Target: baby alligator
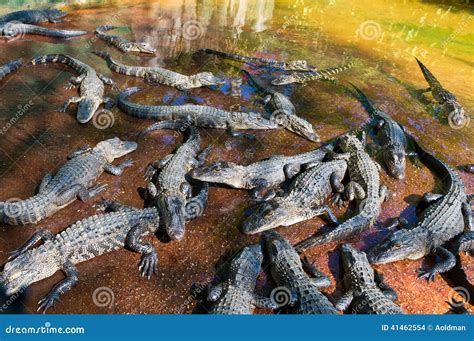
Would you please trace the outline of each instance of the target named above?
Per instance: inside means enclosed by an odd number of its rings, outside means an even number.
[[[94,258],[125,246],[130,250],[142,254],[139,269],[142,275],[149,278],[156,272],[158,258],[154,246],[150,243],[143,243],[142,238],[151,233],[155,233],[159,227],[159,213],[155,207],[139,209],[122,205],[114,202],[106,202],[110,213],[98,214],[81,220],[68,227],[67,229],[56,235],[46,230],[39,230],[22,246],[12,254],[0,275],[0,283],[5,289],[7,295],[11,295],[38,281],[51,276],[60,270],[64,272],[66,278],[56,285],[39,303],[39,309],[44,311],[53,306],[60,296],[73,288],[78,280],[77,264]],[[39,240],[44,240],[44,244],[31,249]],[[195,217],[195,211],[191,207],[190,218]],[[187,204],[194,207],[193,198]]]
[[[188,134],[188,140],[180,146],[174,154],[170,154],[163,159],[154,162],[149,168],[145,176],[150,180],[159,169],[157,186],[151,182],[148,186],[150,193],[155,199],[155,203],[162,215],[163,224],[169,237],[174,240],[181,240],[185,232],[185,211],[186,199],[190,197],[192,193],[192,188],[186,178],[186,174],[193,168],[202,164],[209,151],[209,148],[200,153],[201,145],[201,138],[195,127],[184,122],[174,121],[164,121],[159,123],[158,129],[171,129],[179,131],[186,131]]]
[[[252,314],[254,307],[273,309],[279,308],[277,304],[269,298],[264,297],[254,294],[257,278],[260,272],[263,259],[262,245],[256,244],[244,248],[232,259],[228,267],[227,278],[222,282],[210,288],[207,299],[211,302],[216,302],[210,310],[210,314]]]
[[[423,91],[426,92],[431,91],[433,97],[445,111],[448,115],[448,119],[449,123],[456,127],[461,127],[466,124],[468,119],[468,115],[461,106],[458,102],[457,98],[450,92],[443,87],[431,72],[427,69],[425,65],[420,62],[417,58],[415,58],[423,74],[425,79],[430,87]]]
[[[121,157],[135,150],[137,146],[136,142],[121,141],[119,137],[99,142],[95,148],[89,148],[72,153],[69,157],[69,161],[54,175],[48,174],[44,177],[39,187],[38,194],[26,200],[0,202],[0,221],[10,225],[21,225],[34,223],[51,216],[59,210],[73,202],[77,197],[82,200],[87,200],[104,190],[107,185],[97,185],[97,178],[105,171],[114,175],[121,175],[124,169],[131,166],[133,162],[129,160],[115,166],[110,163],[115,159]]]
[[[207,86],[213,86],[225,84],[224,80],[215,76],[209,72],[203,72],[188,76],[156,66],[157,67],[144,67],[128,66],[117,62],[112,59],[109,53],[105,52],[93,52],[98,56],[102,58],[106,61],[109,68],[113,71],[121,74],[144,78],[147,82],[166,85],[174,87],[180,90],[185,90]]]
[[[272,83],[274,85],[282,85],[294,83],[299,83],[304,84],[309,81],[318,80],[334,80],[333,75],[353,67],[353,63],[340,66],[321,70],[316,70],[308,72],[300,73],[302,72],[296,72],[286,75],[282,75],[273,80]]]
[[[463,182],[457,173],[448,165],[424,150],[419,144],[415,143],[416,151],[422,161],[441,178],[444,188],[443,194],[425,193],[420,204],[426,207],[418,221],[414,226],[406,227],[391,234],[378,245],[369,250],[368,256],[371,263],[378,264],[383,264],[405,259],[419,259],[429,254],[439,257],[441,260],[430,269],[418,269],[419,275],[433,281],[437,274],[450,270],[456,263],[456,257],[443,245],[458,236],[462,233],[465,226],[469,230],[473,230],[472,211],[469,202],[473,198],[466,196]]]
[[[238,135],[233,130],[250,129],[278,129],[278,124],[264,118],[259,113],[235,112],[230,112],[220,109],[212,107],[200,105],[193,105],[189,104],[176,106],[152,106],[133,103],[126,99],[141,90],[135,87],[124,90],[119,96],[118,107],[124,112],[132,116],[142,118],[153,118],[165,120],[186,120],[191,124],[198,127],[217,128],[226,129],[233,135]],[[155,124],[144,130],[148,132],[155,130]]]
[[[111,36],[106,34],[107,31],[115,29],[117,27],[108,25],[102,25],[104,26],[97,27],[95,31],[95,35],[106,42],[110,45],[116,47],[124,53],[135,52],[139,52],[151,54],[155,54],[157,50],[149,44],[145,42],[131,42],[124,38],[117,36]]]
[[[317,274],[320,277],[310,278],[304,271],[299,255],[290,244],[288,241],[275,231],[266,231],[264,235],[271,266],[271,273],[273,278],[278,286],[272,293],[272,298],[278,303],[288,305],[292,308],[292,313],[301,314],[336,314],[337,312],[332,303],[319,290],[330,285],[329,279],[322,273]]]
[[[22,59],[16,59],[18,60],[13,60],[0,67],[0,80],[3,80],[6,76],[15,71],[23,65],[23,63]]]
[[[80,75],[72,78],[70,80],[71,87],[75,86],[79,86],[80,97],[73,97],[66,101],[63,106],[58,110],[61,112],[65,112],[70,104],[79,102],[77,114],[77,120],[81,123],[86,123],[92,118],[102,103],[110,103],[111,99],[104,96],[104,83],[113,87],[116,87],[115,83],[110,79],[96,72],[92,67],[76,59],[66,55],[58,54],[49,54],[51,55],[39,56],[32,60],[31,63],[33,65],[49,63],[61,63],[70,67]]]
[[[27,24],[33,24],[45,22],[56,23],[62,22],[62,19],[69,13],[56,9],[44,9],[40,10],[23,10],[12,12],[1,17],[0,18],[0,25],[5,22],[18,21]]]
[[[275,155],[257,162],[245,166],[226,161],[218,161],[211,164],[193,170],[190,174],[192,178],[202,181],[227,185],[233,188],[253,190],[252,197],[257,200],[270,199],[275,195],[273,187],[278,186],[287,179],[293,178],[296,174],[300,172],[302,165],[315,162],[320,161],[326,156],[327,150],[332,150],[333,146],[330,143],[323,148],[316,149],[308,152],[291,156]]]
[[[347,165],[346,161],[341,160],[332,161],[317,163],[312,167],[296,177],[286,194],[272,199],[263,203],[244,221],[242,229],[245,234],[254,234],[280,226],[289,226],[312,218],[326,213],[329,218],[333,223],[337,223],[337,219],[331,209],[327,206],[323,205],[324,201],[333,191],[339,193],[343,192],[344,187],[341,183],[346,171]]]
[[[394,120],[387,114],[379,109],[375,108],[371,102],[361,90],[351,83],[349,83],[354,89],[357,97],[369,114],[374,123],[377,134],[378,141],[381,147],[381,150],[384,163],[389,174],[396,179],[402,179],[405,177],[407,149],[407,139],[405,133],[404,128]]]
[[[263,102],[267,111],[271,114],[271,120],[272,120],[283,126],[287,129],[314,142],[319,142],[320,140],[313,127],[308,121],[296,115],[296,111],[295,108],[289,99],[284,95],[271,89],[266,89],[256,82],[248,72],[244,70],[240,70],[248,79],[250,84],[264,97]]]
[[[66,39],[84,35],[89,34],[84,31],[58,30],[59,29],[51,29],[34,25],[26,24],[19,22],[15,21],[11,21],[6,23],[0,23],[0,34],[9,38],[20,36],[27,34],[47,36],[49,37]]]
[[[385,283],[377,283],[374,271],[370,265],[365,253],[357,250],[351,244],[345,244],[341,246],[342,254],[342,259],[344,270],[344,281],[347,292],[336,302],[336,308],[343,311],[350,307],[353,314],[403,314],[402,309],[393,302],[392,298],[396,299],[396,294],[392,297],[393,290],[387,287]]]
[[[344,193],[345,198],[350,201],[357,199],[359,207],[358,214],[342,223],[334,229],[324,234],[313,236],[297,244],[295,247],[299,252],[313,246],[343,239],[360,232],[365,229],[371,227],[378,216],[380,212],[381,203],[387,198],[388,192],[387,188],[380,184],[378,164],[372,160],[365,150],[365,144],[358,139],[355,135],[347,134],[339,139],[339,146],[344,153],[334,156],[337,158],[346,158],[351,181],[345,186]]]
[[[243,62],[247,64],[260,64],[266,67],[270,67],[280,69],[286,71],[315,71],[316,69],[312,66],[308,65],[307,61],[303,60],[295,60],[287,62],[278,61],[270,59],[264,58],[248,57],[232,53],[228,53],[214,50],[210,49],[201,49],[196,52],[204,52],[208,54],[216,55],[223,58],[235,60]]]

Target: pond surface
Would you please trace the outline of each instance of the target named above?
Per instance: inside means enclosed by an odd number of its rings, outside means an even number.
[[[349,80],[359,86],[374,102],[407,128],[425,147],[453,166],[473,162],[474,150],[473,125],[453,130],[431,102],[430,95],[420,98],[415,90],[427,87],[413,56],[420,58],[448,90],[454,93],[467,111],[474,115],[473,77],[474,33],[473,6],[469,3],[425,1],[337,0],[322,1],[178,0],[174,1],[71,1],[69,5],[58,1],[2,1],[0,14],[19,9],[52,5],[70,11],[65,23],[46,26],[91,31],[101,24],[124,26],[113,33],[130,39],[146,41],[158,49],[156,56],[123,55],[91,35],[68,41],[29,36],[7,42],[0,41],[0,64],[19,57],[28,59],[36,55],[55,53],[69,54],[95,67],[97,71],[114,79],[121,89],[137,85],[144,90],[132,100],[146,104],[200,103],[232,110],[263,110],[254,104],[256,97],[252,88],[244,82],[236,95],[229,83],[219,90],[195,89],[185,93],[169,87],[148,85],[143,80],[111,73],[102,60],[90,52],[96,50],[109,50],[114,58],[131,65],[158,65],[187,74],[208,70],[233,80],[238,77],[242,64],[209,56],[192,56],[195,49],[206,48],[283,60],[305,59],[320,69],[354,61],[356,67],[337,76],[340,81]],[[103,174],[99,182],[110,184],[102,196],[140,207],[144,204],[136,189],[144,186],[143,174],[148,164],[169,154],[183,141],[172,132],[164,131],[139,139],[136,133],[151,124],[151,120],[135,119],[113,108],[113,125],[104,129],[91,123],[82,126],[75,119],[75,105],[64,114],[55,110],[76,91],[63,88],[73,74],[65,67],[51,64],[21,69],[0,83],[0,127],[13,123],[0,138],[0,199],[26,198],[32,195],[45,173],[56,171],[74,149],[115,136],[137,140],[140,148],[130,156],[137,162],[120,177]],[[148,282],[137,271],[140,256],[122,249],[79,265],[80,281],[50,313],[187,313],[203,311],[191,294],[192,284],[213,280],[218,260],[259,239],[242,235],[237,229],[250,202],[246,192],[213,186],[210,191],[209,206],[204,216],[188,224],[185,238],[179,243],[164,243],[153,239],[159,255],[159,275]],[[289,86],[278,88],[292,98],[298,114],[312,122],[324,141],[367,122],[368,117],[362,106],[339,86],[331,83],[314,81],[304,86]],[[418,279],[415,269],[432,264],[433,258],[416,261],[403,261],[376,267],[399,295],[398,303],[408,313],[445,313],[449,308],[446,302],[457,284],[440,277],[433,283]],[[214,145],[209,161],[222,159],[245,164],[276,154],[289,155],[310,150],[318,145],[285,131],[256,132],[257,142],[229,137],[223,130],[201,130],[205,143]],[[419,196],[428,191],[438,191],[441,185],[425,167],[409,162],[405,180],[396,181],[381,173],[382,180],[392,192],[392,198],[386,203],[374,228],[348,241],[364,249],[384,237],[383,225],[401,213],[411,221],[415,221],[414,208]],[[77,201],[36,226],[12,227],[3,225],[0,230],[0,264],[39,227],[57,233],[76,221],[96,213],[91,203]],[[324,290],[330,297],[337,298],[343,293],[342,273],[337,242],[308,251],[307,257],[332,279],[332,286]],[[20,302],[24,312],[35,312],[39,301],[63,275],[57,275],[32,285]],[[326,223],[317,218],[278,230],[294,244],[317,231]],[[113,304],[94,305],[94,293],[108,287],[112,293]],[[462,255],[462,263],[472,284],[474,271],[473,259]],[[474,176],[460,172],[468,193],[474,192]],[[262,275],[258,288],[264,293],[270,290],[268,275]],[[274,76],[264,72],[257,75],[261,82],[269,82]],[[344,210],[335,210],[341,218]]]

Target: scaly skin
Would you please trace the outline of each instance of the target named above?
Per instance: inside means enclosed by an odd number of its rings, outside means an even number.
[[[419,275],[433,281],[437,274],[450,270],[456,263],[456,257],[442,245],[460,235],[466,226],[468,230],[473,230],[472,213],[468,198],[465,193],[463,182],[459,176],[450,166],[424,150],[419,144],[415,143],[416,150],[421,160],[441,178],[444,186],[443,194],[425,193],[421,202],[428,205],[416,223],[412,226],[396,231],[370,250],[368,254],[370,262],[376,264],[383,264],[405,259],[418,259],[430,254],[441,257],[440,261],[430,269],[419,270]]]
[[[67,277],[56,285],[39,303],[39,309],[44,311],[53,306],[60,296],[74,287],[77,282],[78,272],[75,265],[124,247],[143,255],[139,267],[141,275],[149,278],[156,273],[158,260],[156,251],[152,244],[142,242],[142,238],[151,233],[155,233],[159,227],[159,211],[154,207],[141,209],[125,206],[115,202],[105,202],[111,212],[91,216],[75,223],[57,235],[45,230],[41,230],[35,233],[25,244],[12,254],[0,275],[0,283],[5,289],[7,295],[11,295],[36,282],[49,277],[61,269]],[[186,219],[190,220],[203,213],[195,210],[194,197],[186,204]],[[207,198],[207,187],[196,198],[200,201],[203,197]],[[43,245],[30,249],[40,240],[44,241]]]
[[[119,95],[118,106],[124,112],[132,116],[142,118],[151,118],[165,120],[186,120],[191,124],[198,127],[215,128],[226,129],[231,132],[235,130],[248,129],[279,129],[278,124],[264,118],[259,113],[235,112],[230,112],[220,109],[212,107],[200,105],[156,106],[152,106],[133,103],[126,99],[141,90],[135,87],[126,89]],[[143,131],[146,133],[155,130],[155,124]]]
[[[444,88],[431,72],[427,69],[425,65],[420,62],[417,58],[415,58],[429,86],[429,88],[425,90],[425,92],[429,91],[432,93],[433,97],[448,115],[448,121],[456,127],[461,127],[465,125],[468,119],[468,113],[465,112],[463,108],[459,103],[456,97],[450,92]]]
[[[110,79],[96,72],[92,67],[76,59],[66,55],[56,54],[52,54],[48,55],[37,57],[30,62],[34,65],[49,63],[61,63],[70,67],[80,75],[80,76],[71,78],[70,81],[71,86],[79,86],[80,97],[73,97],[65,102],[65,103],[58,111],[65,112],[71,103],[78,103],[77,120],[81,123],[87,123],[94,115],[102,103],[110,103],[111,99],[104,96],[104,83],[113,87],[116,87],[115,83]]]
[[[318,163],[295,178],[290,187],[287,193],[281,196],[274,198],[259,205],[250,216],[245,219],[242,227],[242,231],[247,234],[253,234],[268,230],[280,226],[289,226],[312,218],[326,213],[332,222],[337,223],[337,219],[331,209],[324,204],[325,199],[333,192],[339,193],[343,192],[344,187],[341,183],[347,168],[347,163],[343,160],[335,160],[326,162]]]
[[[286,239],[274,231],[266,231],[264,235],[270,260],[272,276],[279,288],[275,288],[275,296],[279,294],[286,297],[284,303],[293,307],[291,313],[302,314],[336,314],[337,312],[333,305],[319,289],[328,285],[327,277],[322,282],[308,276],[303,269],[300,258],[298,254]],[[273,299],[278,302],[277,297]]]
[[[338,73],[353,67],[353,64],[347,64],[341,66],[319,70],[301,73],[302,72],[296,72],[286,75],[282,75],[273,80],[272,83],[274,85],[284,85],[294,83],[299,83],[304,84],[307,82],[315,80],[335,80],[332,76]]]
[[[88,34],[87,32],[83,31],[75,31],[65,30],[51,29],[34,25],[20,23],[15,21],[11,21],[3,24],[0,23],[0,34],[8,38],[12,38],[17,36],[21,36],[26,34],[47,36],[49,37],[65,39],[76,37]]]
[[[350,83],[356,92],[356,96],[362,104],[369,114],[376,129],[378,141],[381,149],[383,159],[387,172],[393,177],[397,179],[403,179],[405,176],[407,149],[407,139],[405,133],[404,128],[387,114],[379,109],[376,108],[362,91],[354,85]]]
[[[147,82],[155,84],[160,84],[174,87],[180,90],[185,90],[207,86],[207,87],[225,84],[225,81],[215,76],[209,72],[204,72],[188,76],[156,66],[157,67],[144,67],[128,66],[114,61],[107,52],[95,52],[93,53],[102,58],[106,61],[109,68],[113,71],[121,74],[144,78]]]
[[[275,302],[265,297],[259,296],[254,293],[257,279],[260,272],[263,259],[263,254],[261,244],[256,244],[243,248],[231,261],[227,271],[225,280],[210,288],[207,299],[211,302],[217,302],[211,307],[210,314],[253,314],[254,307],[274,309],[278,308]]]
[[[344,281],[347,292],[344,294],[336,305],[337,310],[345,310],[350,307],[353,314],[403,314],[402,309],[398,306],[380,289],[385,287],[376,281],[374,271],[370,265],[365,253],[357,250],[349,244],[344,244],[341,248],[343,266],[344,268]]]
[[[307,60],[295,60],[287,62],[278,61],[266,58],[262,58],[248,57],[232,53],[228,53],[214,50],[210,49],[201,49],[196,52],[206,52],[204,53],[215,55],[223,58],[235,60],[243,62],[247,64],[256,65],[260,64],[265,67],[270,67],[280,69],[284,71],[314,71],[317,69],[312,66],[308,65]]]
[[[41,10],[22,10],[13,12],[0,17],[0,24],[6,22],[14,21],[18,21],[27,24],[33,24],[45,22],[56,23],[63,21],[61,20],[69,13],[56,9],[45,9]]]
[[[18,60],[13,60],[7,63],[0,67],[0,81],[2,80],[8,75],[15,71],[23,65],[23,63],[22,59],[16,59]]]
[[[267,111],[271,114],[271,119],[291,131],[314,142],[319,142],[320,140],[313,127],[308,121],[296,115],[296,111],[295,108],[289,99],[284,95],[271,89],[266,89],[256,82],[248,72],[244,70],[240,70],[248,79],[250,84],[264,97],[263,102]]]
[[[264,192],[270,189],[270,193],[267,198],[271,198],[274,194],[272,188],[279,185],[287,179],[291,179],[295,175],[300,172],[301,166],[306,164],[320,161],[326,156],[327,150],[332,150],[333,146],[329,144],[324,147],[304,153],[291,156],[275,155],[257,162],[245,166],[225,161],[218,161],[211,164],[193,170],[190,174],[192,178],[202,181],[227,185],[233,188],[253,190],[252,196],[255,198],[262,198]]]
[[[94,148],[73,153],[68,161],[55,175],[49,174],[44,177],[39,188],[38,194],[25,200],[6,202],[0,202],[0,222],[11,225],[21,225],[35,223],[52,215],[78,198],[82,200],[87,200],[105,189],[105,185],[97,185],[97,180],[104,171],[116,175],[120,175],[126,167],[130,167],[134,163],[126,161],[115,167],[111,163],[114,159],[121,157],[135,150],[137,146],[136,142],[122,141],[118,137],[100,142]]]
[[[98,38],[103,40],[110,45],[115,47],[122,51],[123,53],[138,52],[150,54],[155,54],[157,50],[149,44],[145,42],[131,42],[124,38],[117,36],[111,36],[106,34],[107,31],[112,30],[116,28],[115,26],[105,25],[96,28],[95,34]]]
[[[179,131],[186,131],[188,134],[188,140],[180,146],[174,154],[170,154],[162,160],[157,161],[152,164],[148,170],[146,175],[150,181],[156,172],[160,169],[156,185],[151,182],[148,186],[154,188],[151,192],[156,192],[155,197],[155,202],[162,215],[162,220],[167,233],[172,240],[180,240],[184,237],[185,229],[185,225],[184,212],[186,200],[191,194],[191,186],[186,178],[186,174],[195,167],[201,164],[203,159],[207,153],[205,150],[200,156],[199,154],[201,147],[201,138],[196,128],[184,122],[174,121],[162,121],[157,129],[171,129]]]
[[[358,139],[355,135],[348,134],[340,138],[339,146],[345,154],[336,155],[335,158],[346,158],[350,176],[350,182],[345,186],[344,197],[350,201],[357,199],[359,210],[358,214],[344,222],[331,231],[321,235],[312,236],[294,246],[299,252],[314,246],[343,239],[358,233],[372,226],[380,212],[381,203],[386,199],[387,193],[386,187],[380,184],[378,166],[365,151],[365,144]]]

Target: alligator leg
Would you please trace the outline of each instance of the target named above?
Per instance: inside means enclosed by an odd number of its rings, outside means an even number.
[[[389,199],[390,195],[389,189],[385,185],[381,185],[379,189],[379,194],[380,200],[381,202],[385,202]]]
[[[302,260],[301,259],[303,270],[304,268],[305,272],[312,276],[311,281],[312,279],[313,284],[319,288],[326,288],[330,286],[331,282],[329,278],[322,272],[318,270],[314,264],[315,263],[310,263],[306,256],[304,256]]]
[[[191,198],[192,196],[192,189],[191,185],[187,182],[186,181],[182,183],[181,183],[180,187],[180,191],[184,194],[187,199]]]
[[[212,146],[208,146],[199,154],[196,160],[197,161],[196,166],[196,167],[200,167],[203,165],[210,154],[212,150]]]
[[[468,229],[468,230],[473,231],[474,229],[474,227],[472,213],[473,212],[469,203],[468,202],[464,202],[462,205],[462,214],[464,219],[465,225]]]
[[[105,84],[111,86],[114,91],[120,91],[120,89],[112,79],[105,76],[101,74],[98,74],[99,79]]]
[[[74,77],[70,78],[69,83],[69,84],[65,86],[66,90],[69,90],[80,85],[84,79],[86,75],[85,73],[78,76],[79,77]]]
[[[148,195],[153,198],[157,196],[158,192],[158,188],[156,186],[153,182],[149,181],[147,184],[147,191]]]
[[[131,206],[125,205],[117,201],[109,200],[105,199],[100,201],[93,205],[96,209],[101,210],[108,212],[118,212],[135,211],[136,209],[137,208]]]
[[[142,258],[140,263],[139,270],[141,272],[142,278],[146,276],[149,280],[152,275],[156,273],[157,269],[157,265],[158,259],[157,254],[155,249],[151,243],[144,243],[141,241],[142,235],[143,236],[150,232],[150,227],[147,223],[143,222],[139,222],[131,228],[126,237],[125,242],[125,246],[131,250],[136,252],[142,254]]]
[[[50,182],[52,180],[53,176],[51,173],[48,173],[48,174],[44,176],[38,188],[38,193],[42,193],[46,187]]]
[[[147,180],[151,180],[157,172],[157,171],[161,169],[173,158],[174,154],[168,154],[168,155],[163,158],[164,159],[156,160],[148,166],[146,172],[145,170],[144,179]]]
[[[88,189],[82,185],[77,184],[65,190],[58,195],[54,203],[58,206],[62,206],[73,201],[77,196],[81,201],[86,201],[106,189],[107,185],[106,184],[102,185],[97,185],[92,187]]]
[[[301,165],[293,163],[294,164],[286,164],[283,169],[285,176],[286,179],[292,179],[295,175],[299,173],[301,169]]]
[[[335,308],[340,311],[344,311],[347,310],[351,303],[354,297],[353,291],[351,290],[349,290],[338,299],[335,305]]]
[[[207,296],[207,300],[210,302],[216,302],[221,296],[223,292],[223,286],[220,282],[220,284],[210,287]]]
[[[109,163],[104,166],[104,171],[110,174],[118,176],[122,174],[125,169],[133,166],[134,162],[135,161],[128,159],[130,160],[126,160],[117,165],[116,166]]]
[[[361,200],[365,198],[366,194],[364,189],[359,183],[352,181],[351,181],[345,186],[344,195],[346,200],[348,201],[352,201],[355,199]]]
[[[67,100],[58,110],[58,112],[66,112],[66,111],[70,104],[75,103],[77,103],[81,101],[82,99],[82,97],[76,97],[76,96]]]
[[[332,210],[326,205],[319,205],[321,206],[311,207],[308,208],[307,217],[309,219],[315,216],[318,216],[324,214],[325,212],[327,216],[332,223],[337,225],[339,223],[337,218],[334,214]]]
[[[70,261],[66,261],[62,266],[62,270],[65,274],[66,278],[60,282],[42,299],[38,302],[39,306],[38,311],[42,309],[44,314],[48,308],[52,307],[59,298],[59,296],[65,293],[73,288],[77,284],[78,278],[78,272],[75,266]]]
[[[202,216],[207,206],[208,194],[208,186],[206,182],[201,190],[199,194],[192,198],[187,201],[185,211],[185,220],[190,221],[200,216]]]
[[[334,192],[338,193],[342,193],[344,190],[344,186],[341,182],[343,176],[341,176],[337,173],[335,172],[331,174],[330,179],[330,183],[332,188]]]
[[[270,298],[255,294],[254,294],[252,298],[252,303],[255,307],[265,309],[269,309],[274,310],[280,308],[280,307],[275,301]]]
[[[456,257],[449,251],[445,248],[440,246],[432,250],[431,254],[435,256],[439,256],[442,260],[437,263],[430,269],[425,270],[421,269],[417,269],[418,275],[419,273],[418,277],[422,277],[427,279],[429,281],[434,281],[437,273],[442,273],[448,271],[456,265]]]
[[[8,260],[11,260],[15,258],[24,253],[34,246],[37,242],[41,240],[44,242],[54,239],[54,234],[47,230],[38,230],[32,235],[28,241],[27,241],[19,248],[10,253]]]
[[[421,198],[419,202],[416,207],[416,211],[419,212],[423,212],[427,207],[435,202],[444,196],[441,194],[437,194],[429,192],[426,192]]]
[[[88,189],[84,187],[80,188],[79,193],[78,191],[78,196],[81,201],[86,201],[90,199],[107,188],[107,184],[103,184],[101,185],[96,185]]]
[[[113,99],[109,97],[103,97],[103,102],[105,111],[106,110],[110,110],[116,105],[116,101]]]

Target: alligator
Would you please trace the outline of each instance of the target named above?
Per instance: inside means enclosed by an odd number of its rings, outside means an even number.
[[[16,21],[21,22],[25,24],[33,24],[45,22],[56,23],[62,22],[64,17],[68,15],[67,12],[56,9],[47,8],[49,9],[33,10],[23,10],[12,12],[1,17],[0,18],[0,24],[7,22]]]
[[[381,203],[387,199],[388,195],[388,189],[380,183],[378,164],[372,160],[365,150],[365,133],[363,133],[363,142],[357,138],[355,134],[347,134],[339,138],[338,146],[343,152],[343,154],[334,154],[333,157],[347,159],[350,181],[345,187],[344,192],[344,198],[350,201],[357,199],[359,211],[358,214],[347,220],[339,225],[331,231],[321,235],[312,236],[307,239],[300,242],[295,247],[298,251],[302,251],[310,247],[343,239],[355,234],[359,233],[363,230],[371,227],[380,213]],[[341,196],[336,195],[335,203],[342,204]]]
[[[295,60],[287,62],[279,61],[271,59],[264,58],[248,57],[237,54],[218,51],[210,49],[200,49],[195,52],[203,52],[209,54],[215,55],[223,58],[235,60],[243,62],[247,64],[254,65],[262,65],[262,66],[274,68],[286,71],[316,71],[315,67],[309,65],[306,60]]]
[[[452,252],[447,249],[444,244],[463,233],[465,226],[469,230],[473,230],[472,211],[469,202],[473,198],[466,196],[463,182],[457,173],[447,164],[426,151],[415,141],[415,150],[423,163],[442,179],[443,189],[443,194],[425,193],[419,203],[426,207],[415,224],[407,226],[391,234],[381,242],[369,250],[368,255],[369,261],[374,264],[383,264],[405,259],[419,259],[430,254],[441,258],[433,267],[426,269],[418,269],[419,277],[425,277],[428,281],[436,279],[436,274],[448,271],[456,264],[456,259]]]
[[[81,123],[85,123],[92,119],[92,118],[102,103],[108,105],[113,102],[110,98],[104,96],[104,84],[108,85],[116,89],[114,81],[96,72],[92,67],[76,59],[66,55],[58,54],[49,54],[51,55],[39,56],[30,61],[32,65],[51,63],[61,63],[70,67],[80,75],[70,79],[70,87],[79,86],[80,97],[73,97],[66,101],[59,109],[60,112],[65,112],[70,104],[74,103],[78,103],[77,120]]]
[[[152,244],[142,242],[142,238],[151,233],[155,233],[159,228],[159,211],[154,207],[140,209],[127,206],[111,201],[104,201],[109,212],[94,215],[76,222],[63,231],[56,235],[46,230],[39,230],[22,246],[12,253],[0,276],[0,283],[5,289],[7,295],[11,295],[22,290],[31,284],[51,276],[60,270],[65,274],[66,278],[56,285],[39,303],[39,309],[45,312],[57,302],[60,296],[73,288],[78,280],[77,264],[121,248],[125,247],[142,255],[139,267],[142,276],[150,279],[152,275],[156,273],[158,259],[156,251]],[[203,212],[196,212],[195,207],[203,205],[194,203],[195,197],[188,201],[186,208],[186,220],[192,219]],[[45,241],[42,245],[32,248],[40,240]],[[200,202],[203,196],[201,192],[196,198]],[[203,187],[203,191],[207,191],[207,187]]]
[[[468,173],[474,174],[474,164],[465,164],[467,165],[463,165],[459,167],[459,169],[464,171]]]
[[[208,165],[195,169],[190,172],[190,176],[196,180],[227,185],[233,188],[252,190],[252,197],[257,201],[272,199],[275,195],[274,187],[279,185],[287,179],[292,179],[300,170],[303,165],[323,160],[326,155],[327,151],[333,149],[333,145],[329,143],[323,147],[304,153],[291,156],[279,155],[275,155],[270,157],[245,166],[226,161],[217,161]]]
[[[104,59],[111,70],[118,73],[143,78],[147,82],[153,84],[160,84],[174,87],[180,90],[186,90],[205,86],[208,87],[226,84],[224,80],[215,76],[210,72],[203,72],[188,76],[169,70],[157,66],[153,67],[144,67],[128,66],[117,62],[112,59],[108,52],[95,52],[93,53]]]
[[[391,118],[389,115],[374,106],[364,93],[357,87],[353,84],[349,82],[350,85],[354,88],[356,97],[368,112],[373,122],[377,136],[379,144],[381,147],[382,158],[388,174],[397,179],[403,179],[405,176],[406,164],[407,148],[407,136],[406,138],[404,127]]]
[[[159,123],[156,129],[171,129],[179,131],[187,131],[188,139],[176,151],[174,154],[170,154],[161,160],[157,160],[150,165],[145,175],[146,179],[152,180],[155,174],[160,170],[156,186],[151,180],[147,187],[162,215],[163,224],[169,237],[173,240],[180,240],[184,237],[185,229],[185,221],[184,216],[186,199],[190,197],[192,193],[192,189],[190,184],[186,178],[186,174],[193,168],[201,165],[211,150],[208,148],[201,152],[201,138],[196,128],[188,123],[180,121],[164,121]]]
[[[346,172],[347,164],[345,160],[336,160],[325,162],[317,162],[314,166],[297,176],[286,193],[282,196],[277,197],[260,204],[251,215],[246,218],[242,226],[242,231],[247,234],[254,234],[280,226],[289,226],[296,223],[307,220],[319,215],[326,214],[333,223],[337,223],[337,219],[332,211],[328,206],[323,204],[326,198],[333,192],[342,193],[344,188],[341,182]]]
[[[124,53],[134,52],[138,52],[150,54],[156,54],[156,49],[152,47],[149,43],[143,42],[131,42],[124,38],[117,36],[111,36],[106,34],[107,31],[112,30],[116,28],[115,26],[105,25],[96,28],[95,34],[99,39],[103,40],[108,44],[117,48]]]
[[[276,309],[279,307],[275,301],[269,298],[258,295],[255,292],[257,278],[260,272],[263,259],[263,253],[261,244],[255,244],[243,248],[229,263],[225,280],[211,287],[208,292],[207,300],[211,302],[215,302],[210,311],[211,314],[252,314],[254,307],[270,309]]]
[[[208,106],[200,105],[191,105],[191,104],[172,106],[152,106],[133,103],[126,99],[141,90],[136,87],[125,89],[119,96],[118,101],[118,107],[126,113],[132,116],[140,118],[151,118],[169,120],[186,120],[191,124],[198,127],[217,128],[226,129],[231,135],[235,136],[240,135],[234,130],[249,129],[253,129],[257,130],[266,129],[278,129],[279,127],[277,123],[264,118],[259,113],[245,112],[230,112],[220,109]],[[152,125],[143,132],[146,133],[155,130],[155,125]]]
[[[55,175],[47,174],[42,180],[37,194],[26,200],[0,202],[0,222],[11,225],[22,225],[35,223],[52,215],[78,198],[83,201],[87,200],[106,189],[106,185],[97,185],[97,179],[104,171],[114,175],[121,175],[124,169],[133,165],[133,161],[127,160],[116,166],[110,163],[115,159],[121,157],[135,150],[137,146],[136,142],[122,141],[118,138],[113,138],[99,143],[93,148],[86,148],[73,152],[66,163]]]
[[[346,311],[350,306],[352,314],[403,314],[403,310],[392,301],[385,293],[385,287],[384,283],[377,283],[374,271],[370,265],[365,253],[355,249],[351,244],[343,244],[341,248],[342,260],[345,274],[344,277],[344,283],[347,290],[345,294],[340,298],[336,304],[337,310]],[[390,296],[392,291],[388,290]]]
[[[8,39],[20,36],[20,37],[26,34],[39,35],[56,38],[66,39],[81,36],[88,34],[88,33],[84,31],[51,29],[39,26],[34,25],[26,24],[16,21],[9,21],[11,22],[1,23],[0,21],[0,36],[4,36]]]
[[[7,63],[2,66],[0,66],[0,81],[2,80],[8,75],[15,71],[23,65],[23,63],[22,59],[16,59],[18,60],[13,60]]]
[[[316,133],[311,123],[304,119],[296,115],[296,111],[294,106],[289,99],[283,94],[270,89],[266,89],[255,81],[251,75],[245,70],[240,71],[247,77],[250,84],[264,97],[263,102],[267,111],[271,114],[271,119],[275,121],[289,130],[314,142],[320,142],[320,138]]]
[[[334,81],[335,79],[331,76],[353,67],[352,63],[344,65],[325,69],[306,72],[302,73],[300,72],[296,72],[286,75],[282,75],[278,77],[270,82],[274,85],[284,85],[294,83],[298,83],[305,84],[310,81],[317,80],[329,80]]]
[[[459,103],[456,97],[450,92],[444,88],[431,72],[427,69],[425,65],[420,62],[417,58],[415,58],[423,74],[423,75],[429,86],[428,88],[421,91],[426,92],[431,92],[433,97],[438,103],[445,112],[448,113],[448,122],[455,127],[461,127],[465,125],[468,120],[468,115],[463,108]]]
[[[288,241],[274,230],[264,232],[264,237],[271,266],[271,274],[273,278],[278,286],[273,292],[272,298],[278,303],[287,305],[290,309],[292,313],[301,314],[336,314],[337,312],[335,308],[325,295],[320,292],[320,288],[327,287],[330,283],[329,279],[323,274],[319,272],[319,276],[311,278],[304,271],[301,260],[298,254]]]

